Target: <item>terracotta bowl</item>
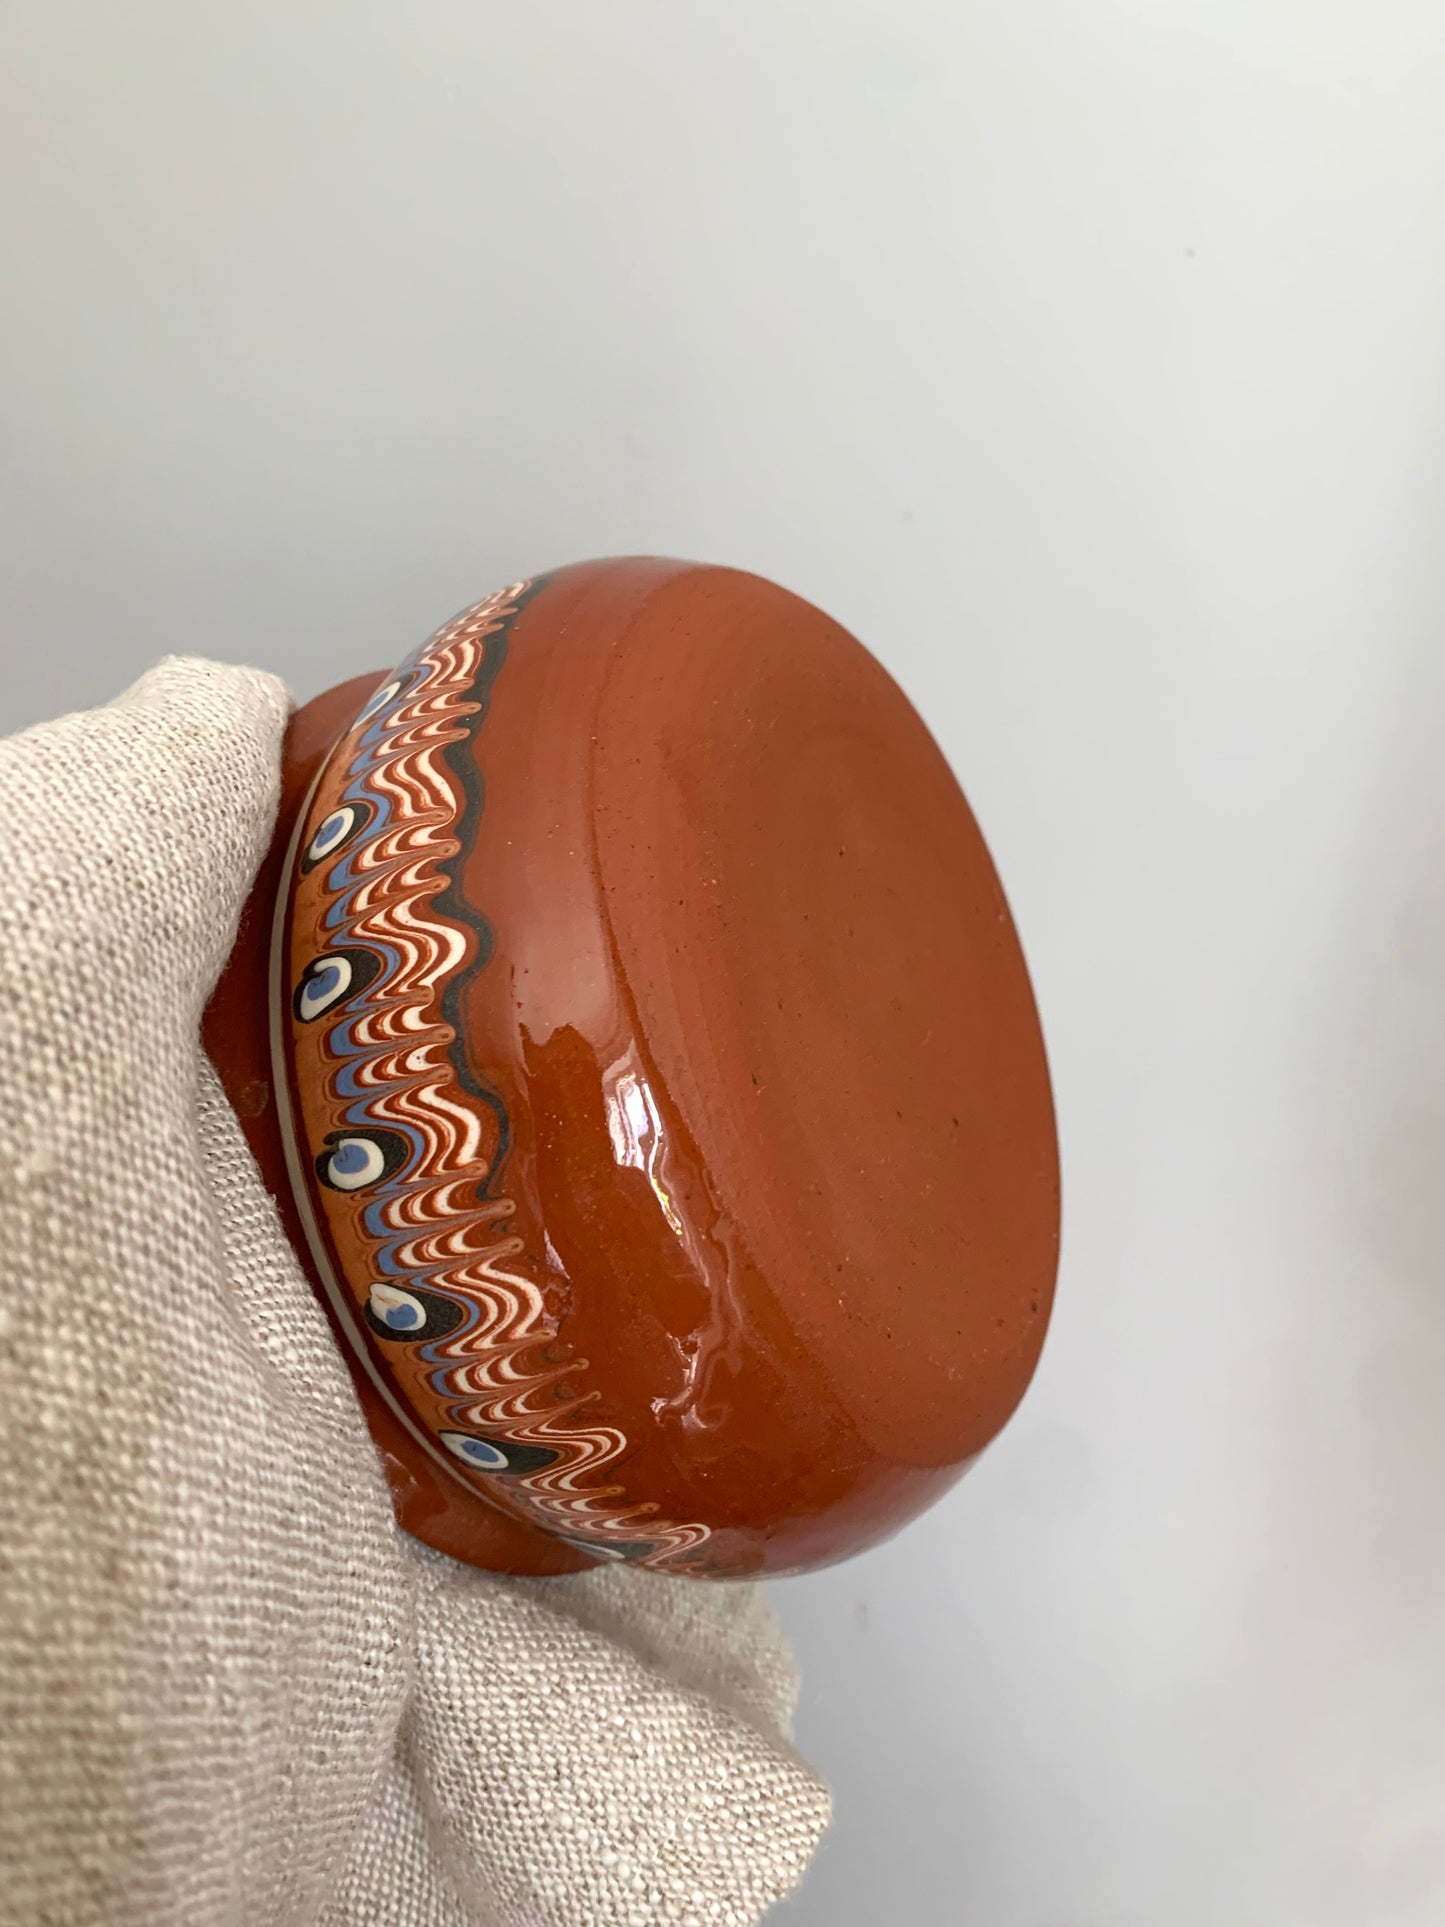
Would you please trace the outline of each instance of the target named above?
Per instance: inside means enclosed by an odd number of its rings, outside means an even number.
[[[456,1557],[500,1570],[553,1574],[610,1558],[699,1578],[802,1570],[869,1547],[937,1498],[996,1435],[1028,1385],[1048,1319],[1058,1248],[1058,1172],[1049,1080],[1030,983],[1002,890],[965,798],[920,719],[875,659],[822,613],[755,576],[672,561],[628,559],[583,564],[507,588],[467,609],[389,674],[360,677],[300,709],[287,736],[279,827],[206,1021],[206,1040],[298,1252],[342,1336],[406,1529]]]

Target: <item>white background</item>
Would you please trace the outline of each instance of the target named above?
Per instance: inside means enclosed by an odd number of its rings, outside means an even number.
[[[1006,1438],[931,1518],[862,1562],[777,1589],[807,1672],[800,1740],[838,1787],[836,1830],[788,1919],[803,1927],[1419,1927],[1445,1919],[1445,648],[1445,16],[1437,0],[551,0],[275,0],[91,3],[0,4],[2,725],[105,698],[161,652],[190,649],[282,669],[301,694],[399,655],[457,606],[518,573],[591,554],[647,549],[725,559],[778,577],[848,622],[902,679],[954,760],[996,850],[1032,960],[1056,1066],[1066,1178],[1066,1253],[1056,1325],[1034,1392]]]

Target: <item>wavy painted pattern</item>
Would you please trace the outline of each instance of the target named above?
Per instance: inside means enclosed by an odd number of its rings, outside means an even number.
[[[587,1360],[560,1358],[538,1271],[509,1225],[515,1208],[499,1187],[510,1138],[505,1106],[468,1063],[455,1023],[459,987],[491,957],[491,928],[463,898],[452,870],[483,804],[474,746],[515,618],[536,585],[518,582],[466,610],[405,661],[333,752],[305,821],[292,876],[292,1043],[296,1053],[300,1135],[317,1179],[312,1198],[353,1296],[366,1269],[372,1282],[360,1314],[385,1369],[456,1475],[505,1507],[594,1553],[661,1567],[684,1561],[710,1536],[705,1525],[668,1523],[602,1475],[627,1449],[623,1432],[590,1416],[600,1394],[580,1388]]]

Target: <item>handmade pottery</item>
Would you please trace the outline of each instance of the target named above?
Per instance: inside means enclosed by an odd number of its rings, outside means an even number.
[[[300,710],[287,738],[279,828],[206,1022],[206,1041],[302,1260],[343,1336],[405,1527],[454,1556],[512,1572],[566,1572],[607,1557],[702,1577],[798,1570],[842,1557],[882,1538],[937,1497],[996,1434],[1025,1390],[1045,1333],[1057,1257],[1058,1179],[1050,1088],[1030,984],[1004,897],[973,817],[940,752],[902,693],[864,649],[816,609],[752,575],[670,561],[629,559],[580,565],[502,590],[466,610],[389,674],[357,679]]]

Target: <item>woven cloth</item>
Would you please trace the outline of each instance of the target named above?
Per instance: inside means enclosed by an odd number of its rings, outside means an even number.
[[[568,1580],[512,1581],[457,1566],[401,1535],[346,1372],[198,1041],[198,1021],[272,825],[287,695],[270,677],[197,661],[168,660],[116,703],[0,742],[0,814],[9,835],[0,898],[0,1923],[22,1927],[652,1927],[653,1923],[751,1923],[798,1881],[827,1818],[827,1793],[788,1742],[796,1676],[766,1599],[752,1586],[707,1586],[608,1568]]]

